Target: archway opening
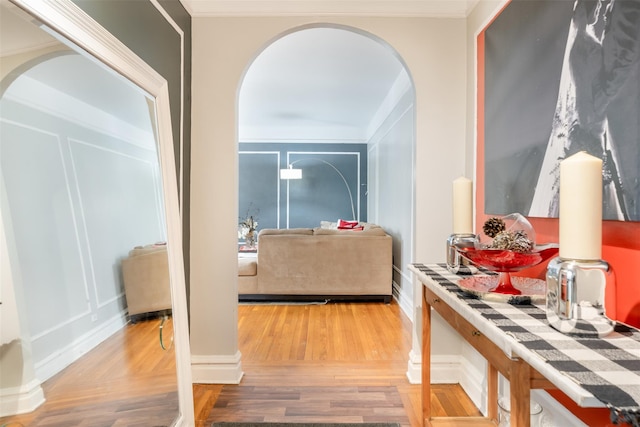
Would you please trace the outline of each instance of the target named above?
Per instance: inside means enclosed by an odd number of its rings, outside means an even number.
[[[257,231],[267,228],[313,228],[335,223],[341,218],[380,225],[393,238],[393,293],[409,316],[412,312],[413,290],[407,266],[413,259],[414,202],[415,90],[408,69],[396,51],[388,44],[374,35],[355,28],[330,24],[316,24],[295,28],[268,42],[247,67],[238,92],[239,222],[250,216],[258,221]],[[302,169],[306,178],[294,181],[280,179],[280,170],[293,166]],[[243,233],[239,231],[239,247],[243,246]]]
[[[389,216],[381,205],[389,197],[407,200],[407,212],[411,211],[413,188],[412,180],[414,135],[414,89],[407,69],[397,54],[388,44],[372,35],[350,27],[330,25],[317,25],[296,28],[271,42],[258,54],[247,69],[239,91],[238,115],[239,169],[239,212],[242,220],[245,214],[259,216],[258,228],[318,227],[323,220],[334,222],[339,218],[369,222],[385,222],[400,236],[403,227]],[[305,179],[293,181],[280,179],[279,171],[295,163],[305,168]],[[399,178],[397,170],[391,173],[391,162],[408,172]],[[412,224],[412,214],[397,222]],[[387,193],[390,186],[396,187],[395,196]],[[409,229],[404,238],[410,238]]]

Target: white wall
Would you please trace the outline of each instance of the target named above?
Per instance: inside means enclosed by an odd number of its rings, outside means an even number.
[[[465,19],[325,17],[202,18],[193,19],[192,155],[191,254],[191,345],[194,382],[238,382],[242,375],[237,339],[237,233],[237,94],[243,73],[256,55],[274,39],[300,26],[321,23],[345,25],[370,33],[388,43],[404,61],[415,85],[415,196],[414,259],[418,262],[444,262],[444,243],[451,232],[451,182],[464,172],[466,81],[466,58]],[[459,350],[459,339],[439,326],[434,335],[444,342],[438,347],[445,355]],[[401,165],[408,169],[414,165]]]
[[[394,87],[402,86],[403,90],[390,113],[384,119],[368,142],[368,183],[368,201],[369,221],[382,225],[393,238],[394,296],[408,316],[413,316],[413,299],[412,276],[408,269],[408,265],[413,259],[413,238],[414,182],[413,178],[414,164],[413,154],[415,145],[414,131],[415,127],[415,104],[413,87],[406,72],[401,74]]]
[[[125,324],[126,305],[119,262],[132,247],[165,240],[165,228],[156,149],[141,148],[155,145],[153,133],[149,130],[136,132],[136,145],[120,138],[120,132],[130,126],[112,117],[102,117],[94,108],[44,85],[20,76],[6,91],[0,103],[2,109],[1,128],[2,217],[16,297],[26,313],[21,329],[30,343],[36,375],[42,382],[59,371]],[[140,102],[146,105],[146,99],[140,94]]]

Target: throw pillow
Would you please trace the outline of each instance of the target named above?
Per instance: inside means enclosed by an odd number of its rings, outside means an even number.
[[[359,227],[359,222],[357,221],[348,221],[340,219],[338,221],[338,226],[337,228],[341,230],[362,230],[363,228],[364,227]]]
[[[338,224],[336,223],[338,222],[325,221],[321,221],[320,224],[320,228],[325,229],[337,229]]]

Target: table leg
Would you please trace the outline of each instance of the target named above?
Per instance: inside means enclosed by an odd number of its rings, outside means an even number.
[[[512,427],[530,427],[530,368],[527,363],[520,359],[512,359],[510,366],[510,409],[511,414],[510,418]]]
[[[487,418],[491,420],[498,421],[498,406],[497,402],[498,398],[498,372],[497,368],[490,363],[488,363],[487,390]]]
[[[422,345],[421,349],[422,353],[421,377],[422,383],[422,408],[423,426],[429,426],[431,417],[431,401],[430,382],[431,373],[430,369],[431,349],[431,306],[428,304],[426,294],[426,287],[423,286],[422,296]]]

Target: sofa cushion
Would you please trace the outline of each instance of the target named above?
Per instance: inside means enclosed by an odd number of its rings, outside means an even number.
[[[338,229],[338,222],[326,221],[321,221],[320,224],[320,228],[325,229]],[[359,222],[357,226],[360,227],[364,228],[366,230],[372,228],[382,228],[378,225],[373,223],[361,222],[363,221]]]
[[[137,246],[133,248],[133,249],[129,251],[128,256],[131,257],[143,255],[150,253],[161,251],[167,251],[167,246],[165,242],[158,242],[160,243],[151,244],[143,246]]]
[[[309,228],[291,228],[289,229],[262,229],[259,233],[259,237],[265,235],[313,235],[313,229]]]
[[[325,221],[321,221],[320,224],[320,228],[327,229],[337,229],[338,225],[338,223],[337,222]]]
[[[255,258],[238,258],[238,276],[255,276],[257,273],[257,263]]]
[[[382,229],[383,228],[379,225],[373,223],[361,222],[358,225],[364,227],[364,230],[370,230],[368,229],[378,228]]]
[[[352,230],[350,229],[325,229],[321,227],[314,229],[314,235],[340,235],[359,236],[357,235],[366,236],[385,236],[386,234],[383,228],[377,227]]]

